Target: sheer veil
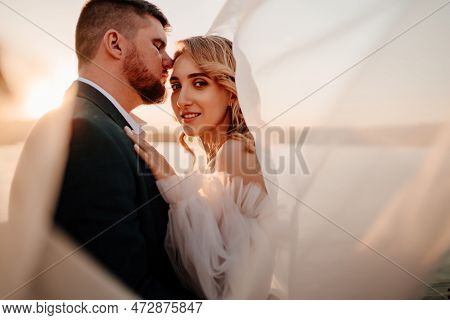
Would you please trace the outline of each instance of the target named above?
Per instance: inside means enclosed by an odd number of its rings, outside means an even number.
[[[403,299],[423,297],[430,288],[431,274],[450,247],[450,115],[449,2],[442,0],[365,0],[315,0],[227,0],[208,33],[223,35],[233,40],[237,66],[236,82],[242,110],[256,141],[257,151],[270,197],[277,209],[278,227],[273,239],[279,247],[273,286],[279,297],[297,299]],[[26,142],[12,183],[9,216],[15,218],[0,226],[0,294],[2,298],[93,299],[132,299],[136,297],[86,256],[81,248],[67,240],[52,226],[51,215],[63,176],[70,132],[71,108],[64,106],[37,123],[33,131],[36,138]]]
[[[233,39],[237,66],[236,80],[242,110],[255,138],[265,180],[272,200],[276,203],[282,236],[273,237],[280,242],[276,285],[287,298],[387,298],[421,298],[430,287],[431,274],[450,247],[450,203],[446,196],[450,188],[450,92],[448,88],[450,77],[449,44],[447,40],[450,35],[448,2],[407,0],[395,1],[322,1],[228,0],[208,32]]]

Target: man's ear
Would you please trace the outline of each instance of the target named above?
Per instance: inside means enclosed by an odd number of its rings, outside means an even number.
[[[105,34],[103,38],[103,44],[106,51],[112,58],[117,59],[119,60],[123,58],[125,50],[126,43],[126,39],[116,30],[112,29],[109,29]]]

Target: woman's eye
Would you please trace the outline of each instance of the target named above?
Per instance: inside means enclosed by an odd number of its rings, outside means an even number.
[[[181,89],[181,85],[177,83],[172,83],[171,85],[173,91],[174,89],[174,91],[179,89],[180,87]]]
[[[198,80],[199,81],[195,81],[194,84],[195,87],[203,87],[207,85],[207,82]]]

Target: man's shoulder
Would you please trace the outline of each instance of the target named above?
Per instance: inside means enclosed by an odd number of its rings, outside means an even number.
[[[93,102],[83,97],[75,97],[73,101],[73,119],[83,119],[92,121],[93,123],[100,122],[108,122],[112,121],[105,112],[102,111],[99,106],[98,106]]]
[[[97,106],[88,100],[81,98],[77,98],[74,102],[71,124],[72,135],[71,135],[70,144],[74,152],[87,152],[88,149],[90,153],[107,153],[110,157],[114,154],[120,155],[132,154],[132,145],[122,129],[106,114]]]
[[[93,133],[108,136],[115,139],[123,139],[127,137],[123,134],[123,129],[118,126],[110,117],[95,104],[89,100],[81,97],[76,97],[74,101],[72,121],[73,134]]]

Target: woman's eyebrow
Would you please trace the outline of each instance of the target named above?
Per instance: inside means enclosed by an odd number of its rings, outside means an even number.
[[[194,73],[190,74],[186,77],[190,79],[193,78],[198,77],[202,77],[211,78],[205,73]]]
[[[211,78],[205,73],[192,73],[187,76],[188,79],[190,79],[198,77],[205,77],[209,79]],[[172,81],[179,81],[179,78],[175,76],[171,76],[169,80]]]

